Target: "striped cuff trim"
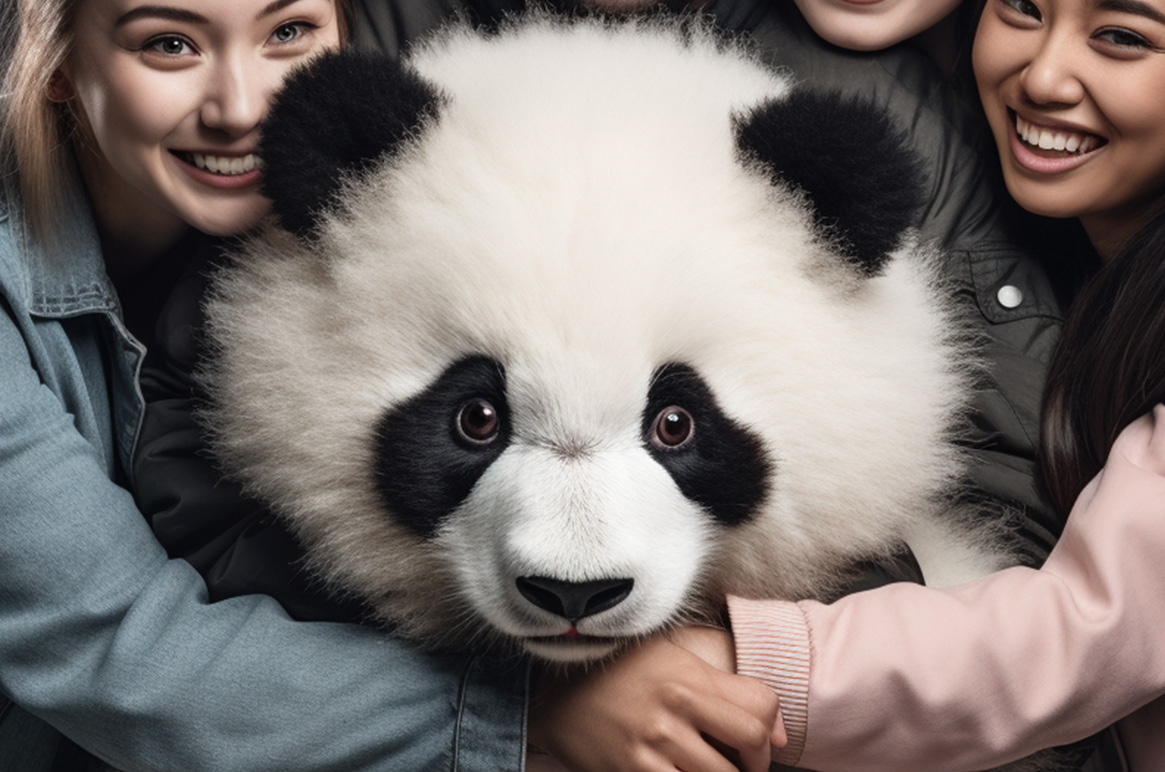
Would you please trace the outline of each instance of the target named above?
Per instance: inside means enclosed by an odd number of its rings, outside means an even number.
[[[786,748],[774,751],[773,761],[790,766],[798,762],[804,750],[808,721],[808,690],[811,655],[811,644],[808,626],[803,612],[794,602],[756,601],[730,595],[728,604],[736,650],[737,673],[760,679],[777,693],[789,742]]]

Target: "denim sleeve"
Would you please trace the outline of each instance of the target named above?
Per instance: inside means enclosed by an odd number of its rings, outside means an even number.
[[[9,313],[0,314],[0,690],[98,755],[127,772],[138,770],[346,770],[520,770],[524,748],[525,670],[521,663],[498,664],[460,657],[429,654],[377,632],[350,624],[292,622],[272,599],[253,594],[210,605],[199,574],[184,561],[168,559],[125,490],[111,482],[99,449],[81,434],[73,417],[33,366],[25,340]]]

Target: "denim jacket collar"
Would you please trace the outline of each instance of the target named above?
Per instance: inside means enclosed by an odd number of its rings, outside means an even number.
[[[33,242],[19,216],[5,212],[12,235],[21,245],[19,252],[23,258],[15,268],[18,274],[23,273],[29,313],[48,318],[64,318],[86,313],[105,311],[117,315],[119,308],[118,299],[106,272],[99,238],[89,203],[78,172],[74,166],[64,186],[61,215],[49,245]]]

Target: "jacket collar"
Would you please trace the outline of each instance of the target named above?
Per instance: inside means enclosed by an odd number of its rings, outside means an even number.
[[[35,314],[48,317],[63,317],[96,311],[118,311],[118,300],[107,274],[92,210],[76,167],[71,165],[64,189],[60,216],[55,223],[50,244],[36,243],[21,232],[29,282],[29,310]],[[14,223],[13,227],[23,230],[23,225]]]

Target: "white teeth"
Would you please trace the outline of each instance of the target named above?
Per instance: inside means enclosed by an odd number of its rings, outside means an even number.
[[[213,173],[231,176],[243,174],[262,167],[262,162],[253,152],[241,157],[222,157],[199,153],[190,153],[195,166]]]
[[[1095,148],[1099,141],[1095,136],[1064,132],[1057,132],[1044,130],[1016,115],[1016,132],[1022,141],[1031,146],[1046,150],[1066,151],[1070,153],[1086,153]]]

